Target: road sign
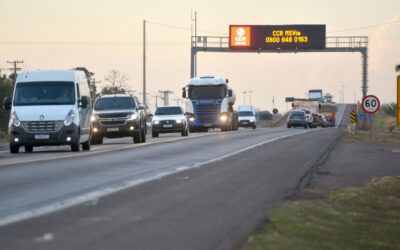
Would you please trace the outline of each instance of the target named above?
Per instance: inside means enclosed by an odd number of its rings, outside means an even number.
[[[371,119],[371,114],[367,113],[366,116],[366,121],[372,120]]]
[[[285,50],[308,49],[324,49],[326,46],[326,25],[230,25],[229,34],[229,49],[250,50]]]
[[[356,114],[354,110],[351,110],[350,113],[350,119],[352,123],[357,123],[357,119]]]
[[[359,121],[362,121],[363,119],[363,114],[361,112],[359,115]]]
[[[365,97],[362,102],[362,107],[365,112],[368,113],[372,114],[378,111],[380,107],[380,102],[378,98],[376,96],[372,95],[369,95]]]

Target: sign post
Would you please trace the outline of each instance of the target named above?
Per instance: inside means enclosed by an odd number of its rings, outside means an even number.
[[[400,74],[397,78],[397,124],[400,125]]]
[[[379,110],[380,106],[380,102],[378,98],[376,96],[372,95],[369,95],[365,97],[362,102],[362,106],[363,110],[367,113],[370,114],[370,143],[372,140],[372,114],[376,113]]]

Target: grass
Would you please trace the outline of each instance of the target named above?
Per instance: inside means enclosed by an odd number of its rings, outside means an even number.
[[[244,250],[273,249],[394,249],[400,249],[400,176],[396,177],[385,177],[373,180],[369,185],[359,188],[351,188],[336,192],[323,200],[310,200],[285,202],[270,213],[269,220],[256,235],[250,236],[242,248]]]

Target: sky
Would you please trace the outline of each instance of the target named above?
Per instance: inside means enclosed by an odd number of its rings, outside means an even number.
[[[327,36],[369,36],[368,55],[368,93],[377,95],[383,103],[394,102],[396,98],[396,78],[395,65],[400,64],[400,0],[327,0],[281,1],[255,0],[239,1],[235,0],[169,1],[103,0],[31,0],[8,1],[0,0],[0,68],[11,67],[6,61],[23,60],[22,70],[49,69],[68,69],[82,65],[94,73],[100,88],[106,86],[105,77],[110,70],[117,70],[130,77],[125,87],[138,93],[142,92],[143,30],[143,20],[147,20],[146,33],[148,43],[146,52],[147,66],[147,86],[149,105],[155,105],[155,96],[159,90],[170,90],[174,92],[171,97],[170,104],[176,104],[176,98],[181,98],[181,89],[190,81],[190,42],[191,12],[197,11],[198,25],[198,35],[219,36],[228,36],[229,24],[251,24],[266,25],[289,24],[326,24]],[[250,96],[242,92],[252,90],[251,103],[260,110],[271,110],[275,98],[275,107],[282,111],[287,111],[286,97],[305,97],[308,89],[320,89],[333,95],[335,101],[340,102],[340,91],[344,88],[344,102],[353,103],[361,98],[362,57],[360,53],[298,53],[294,54],[220,53],[200,52],[198,56],[198,75],[214,75],[228,78],[231,86],[236,93],[238,105],[250,105]],[[157,24],[177,26],[187,29],[178,29]]]

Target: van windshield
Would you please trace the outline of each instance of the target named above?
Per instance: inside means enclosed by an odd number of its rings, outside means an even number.
[[[239,111],[239,114],[237,115],[242,116],[254,116],[252,112],[250,111]]]
[[[108,110],[127,109],[133,109],[135,108],[135,104],[133,98],[129,97],[107,97],[103,98],[99,98],[96,103],[94,109],[97,110]]]
[[[14,100],[14,106],[20,106],[43,105],[72,105],[75,103],[75,99],[74,82],[20,82],[22,83],[17,83]]]

